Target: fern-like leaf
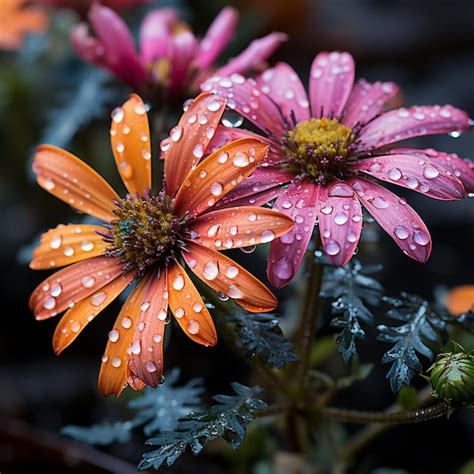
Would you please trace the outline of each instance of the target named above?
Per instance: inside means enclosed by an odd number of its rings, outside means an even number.
[[[296,354],[292,352],[293,344],[284,337],[278,321],[273,314],[249,314],[238,310],[229,316],[228,321],[234,323],[238,338],[237,343],[245,352],[250,357],[257,355],[272,368],[281,368],[287,364],[298,360],[300,358]]]
[[[335,317],[330,325],[340,330],[336,337],[339,346],[338,350],[341,354],[345,362],[349,362],[353,355],[357,352],[356,339],[361,339],[365,336],[365,332],[360,322],[362,321],[367,324],[373,324],[373,316],[371,311],[366,307],[365,303],[375,306],[380,303],[383,293],[383,288],[378,281],[369,275],[381,270],[381,266],[371,266],[363,267],[360,262],[356,261],[341,268],[330,267],[325,270],[324,281],[321,292],[321,297],[337,299],[332,304],[332,313]]]
[[[394,345],[383,357],[382,362],[392,364],[387,376],[393,392],[397,393],[403,385],[408,385],[416,373],[422,371],[422,365],[419,358],[419,354],[431,361],[434,357],[433,351],[428,346],[428,342],[439,343],[447,339],[446,324],[446,311],[441,307],[435,304],[431,304],[418,296],[402,293],[400,298],[393,298],[385,297],[384,300],[393,307],[386,313],[388,317],[404,323],[398,326],[379,325],[377,328],[380,333],[377,339]]]
[[[166,383],[154,389],[148,387],[136,398],[129,402],[129,407],[137,413],[131,420],[112,423],[105,422],[86,427],[70,425],[63,428],[62,433],[84,443],[99,445],[107,445],[115,442],[124,443],[129,441],[134,429],[142,427],[146,436],[151,436],[162,431],[171,431],[176,428],[181,418],[194,411],[198,410],[201,404],[201,398],[204,391],[202,379],[193,379],[182,386],[176,386],[180,373],[179,369],[174,369],[166,375]]]
[[[178,425],[176,431],[163,432],[157,437],[147,441],[148,445],[158,446],[158,449],[145,453],[139,466],[139,470],[144,470],[152,468],[157,469],[165,463],[170,467],[189,447],[195,456],[200,453],[204,445],[215,439],[222,437],[229,442],[234,449],[240,445],[246,435],[246,427],[254,418],[253,411],[267,407],[264,402],[256,398],[262,390],[258,387],[250,388],[234,382],[232,387],[236,395],[218,395],[213,398],[218,404],[213,406],[206,412],[187,415]]]

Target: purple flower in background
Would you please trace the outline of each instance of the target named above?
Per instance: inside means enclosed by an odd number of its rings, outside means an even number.
[[[271,243],[267,272],[271,283],[278,288],[286,285],[297,273],[310,240],[315,223],[319,222],[319,233],[325,251],[334,264],[344,266],[354,254],[362,230],[362,205],[366,208],[383,229],[389,234],[407,256],[424,263],[431,253],[431,237],[422,219],[405,201],[380,184],[378,180],[405,187],[439,200],[463,199],[465,192],[474,192],[474,166],[456,155],[430,149],[390,148],[393,144],[412,137],[445,133],[456,135],[471,128],[471,121],[466,113],[450,105],[417,106],[380,113],[399,90],[395,83],[358,81],[354,86],[354,61],[349,53],[324,52],[317,55],[312,65],[309,82],[309,98],[296,72],[285,62],[267,70],[255,80],[233,75],[229,77],[215,76],[202,85],[202,89],[228,98],[228,106],[242,115],[264,132],[271,147],[267,160],[253,175],[226,197],[225,204],[235,206],[239,201],[259,206],[277,197],[273,208],[294,218],[295,226],[290,232]],[[248,131],[219,127],[214,139],[214,145],[239,137],[256,135]]]
[[[261,68],[264,62],[287,37],[281,33],[273,33],[254,41],[242,52],[216,71],[215,64],[222,52],[233,38],[238,20],[238,12],[230,7],[224,8],[216,18],[203,38],[199,39],[194,35],[189,26],[180,19],[177,10],[170,8],[164,8],[152,11],[145,17],[140,30],[140,53],[136,49],[130,31],[120,16],[112,10],[96,3],[90,10],[89,21],[95,36],[91,35],[88,24],[81,23],[72,30],[72,43],[81,58],[108,70],[135,90],[155,95],[157,88],[164,97],[192,94],[198,91],[200,83],[215,73],[221,75],[242,74],[255,69]]]

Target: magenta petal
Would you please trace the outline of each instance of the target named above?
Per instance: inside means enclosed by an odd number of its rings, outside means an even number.
[[[370,83],[362,79],[354,86],[348,99],[343,114],[342,123],[350,128],[354,128],[357,124],[362,125],[366,124],[381,112],[388,101],[395,97],[399,90],[398,86],[392,82],[380,82]]]
[[[294,175],[278,167],[270,166],[266,167],[260,167],[250,176],[220,200],[216,207],[237,207],[242,204],[235,204],[235,201],[244,202],[244,204],[259,205],[264,204],[273,198],[271,197],[266,201],[257,203],[257,196],[259,202],[268,195],[275,197],[275,193],[278,188],[292,180]],[[262,194],[265,191],[270,191],[270,193]]]
[[[338,266],[344,266],[352,257],[359,241],[362,228],[362,211],[360,203],[351,187],[343,183],[336,182],[328,186],[321,186],[319,194],[319,202],[318,217],[320,237],[325,251],[331,261]]]
[[[359,160],[353,165],[353,169],[361,171],[384,181],[408,188],[430,197],[441,200],[453,200],[462,199],[465,194],[464,187],[461,181],[449,171],[438,164],[408,155],[399,154],[379,156]]]
[[[163,8],[155,10],[146,15],[140,27],[140,51],[143,62],[148,65],[161,58],[165,57],[169,57],[171,49],[172,39],[172,27],[179,21],[178,12],[172,8]]]
[[[273,32],[261,38],[252,41],[248,47],[238,55],[230,60],[227,64],[218,70],[216,74],[220,76],[229,76],[235,73],[244,74],[260,67],[275,51],[282,43],[286,41],[288,37],[285,33]]]
[[[98,65],[107,68],[107,65],[104,59],[104,52],[102,46],[98,40],[90,35],[89,29],[87,23],[80,23],[72,27],[71,32],[71,39],[72,45],[76,52],[84,61]]]
[[[346,181],[356,192],[359,199],[365,207],[384,230],[391,235],[394,240],[406,255],[422,263],[426,262],[430,255],[431,251],[431,237],[426,226],[418,214],[403,200],[385,188],[374,182],[363,178],[352,178]]]
[[[316,218],[319,186],[306,180],[299,180],[283,191],[272,208],[293,218],[295,225],[291,231],[271,243],[267,267],[267,273],[270,283],[277,288],[281,288],[290,282],[298,271],[311,238]]]
[[[257,78],[257,82],[263,92],[279,105],[289,123],[292,123],[292,112],[298,121],[304,121],[310,119],[309,104],[306,92],[296,72],[287,63],[279,63],[273,68],[267,70]]]
[[[234,36],[237,26],[239,15],[237,10],[228,6],[222,10],[212,23],[200,44],[195,63],[198,69],[205,70],[209,68],[215,61]]]
[[[264,141],[269,144],[269,148],[265,162],[269,164],[276,164],[281,162],[286,157],[284,157],[281,145],[272,140],[242,128],[230,128],[220,125],[216,129],[214,136],[211,141],[206,150],[206,154],[210,153],[230,142],[242,138],[255,138],[259,140]]]
[[[173,93],[181,91],[184,87],[189,74],[190,66],[194,58],[198,44],[196,37],[190,31],[183,31],[173,37],[170,60],[171,66],[169,90]]]
[[[364,150],[376,148],[392,143],[418,136],[464,131],[470,128],[469,118],[466,113],[450,105],[436,106],[416,106],[409,108],[402,108],[385,113],[371,122],[361,130],[357,147],[358,150]]]
[[[330,52],[332,53],[322,52],[317,55],[312,63],[310,75],[310,98],[313,117],[319,118],[320,116],[329,117],[339,117],[346,103],[351,91],[353,85],[355,72],[355,66],[352,56],[346,52]]]
[[[268,203],[277,197],[281,194],[281,186],[275,186],[265,190],[235,199],[229,202],[223,202],[222,204],[220,200],[213,208],[213,210],[217,209],[230,208],[245,206],[262,206]]]
[[[253,123],[256,127],[265,132],[269,132],[278,139],[283,137],[287,128],[282,113],[278,107],[269,97],[262,93],[254,79],[246,79],[242,76],[238,74],[233,74],[229,77],[214,76],[204,83],[200,88],[204,91],[214,93],[227,99],[227,106],[236,111]]]
[[[474,163],[470,160],[461,158],[456,154],[448,153],[431,149],[394,148],[390,150],[390,153],[397,154],[411,155],[419,158],[428,160],[441,166],[452,173],[462,182],[467,193],[474,193]]]
[[[122,80],[127,83],[132,87],[138,89],[142,87],[146,77],[144,69],[138,57],[131,34],[126,24],[119,15],[111,9],[95,3],[90,10],[89,19],[97,36],[97,39],[103,49],[101,55],[103,56],[102,65],[111,71]]]

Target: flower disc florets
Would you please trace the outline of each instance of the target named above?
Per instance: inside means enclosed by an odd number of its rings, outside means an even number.
[[[114,212],[117,217],[109,226],[110,231],[103,239],[112,246],[104,253],[109,256],[121,257],[125,264],[124,270],[138,269],[139,273],[143,273],[151,265],[168,262],[175,254],[177,250],[184,247],[182,237],[185,232],[185,219],[175,216],[172,209],[173,199],[163,193],[155,196],[149,192],[142,196],[133,197],[129,195],[118,202]]]
[[[321,119],[312,118],[308,120],[297,124],[294,129],[287,132],[284,141],[285,150],[288,160],[288,166],[291,171],[297,174],[305,174],[317,183],[326,184],[336,178],[342,177],[347,167],[347,160],[352,151],[355,135],[351,129],[342,124],[337,119],[319,118]]]

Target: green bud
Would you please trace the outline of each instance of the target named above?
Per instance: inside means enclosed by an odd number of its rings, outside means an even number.
[[[454,351],[440,354],[429,370],[431,372],[429,379],[433,389],[433,396],[453,408],[463,406],[472,408],[474,405],[474,353],[467,353],[460,345],[453,343],[454,347]]]

